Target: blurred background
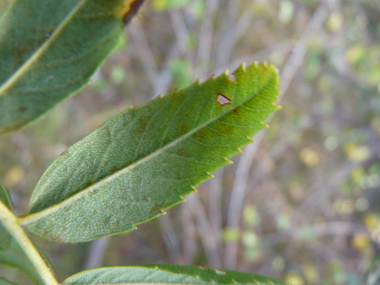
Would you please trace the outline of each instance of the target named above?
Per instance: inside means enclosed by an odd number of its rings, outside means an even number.
[[[38,180],[47,168],[60,153],[130,105],[137,106],[178,87],[183,88],[197,79],[218,75],[226,69],[233,71],[243,62],[266,61],[277,66],[281,76],[280,109],[268,122],[271,126],[254,136],[256,143],[245,148],[244,153],[233,157],[234,164],[215,172],[215,178],[197,187],[199,192],[188,196],[188,202],[170,209],[166,215],[139,226],[139,230],[83,244],[67,244],[48,242],[31,235],[32,239],[49,257],[60,280],[84,269],[100,266],[152,263],[190,264],[252,272],[278,278],[295,285],[329,284],[379,284],[380,220],[380,0],[292,0],[149,0],[127,28],[122,42],[94,76],[90,85],[46,115],[43,119],[24,130],[2,139],[0,143],[0,179],[11,192],[16,213],[21,215]],[[32,284],[14,269],[0,267],[0,273],[21,284]],[[1,0],[0,13],[8,2]]]

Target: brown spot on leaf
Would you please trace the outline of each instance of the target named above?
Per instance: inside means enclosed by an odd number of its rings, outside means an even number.
[[[223,123],[216,125],[218,126],[217,128],[219,133],[226,135],[230,135],[234,133],[234,127],[228,124],[221,124]]]
[[[232,110],[233,115],[237,116],[241,115],[243,110],[241,109],[243,108],[238,107],[240,108],[236,108]]]
[[[24,105],[20,105],[22,106],[19,106],[18,111],[21,112],[25,112],[27,109],[28,108]]]
[[[183,135],[187,133],[189,130],[187,126],[181,123],[179,127],[179,135]]]
[[[204,129],[201,129],[195,133],[193,135],[194,138],[202,142],[208,135],[208,131],[207,130],[203,128]]]
[[[177,151],[177,155],[182,157],[186,157],[186,153],[184,149],[180,149]]]
[[[231,103],[231,99],[230,99],[226,96],[220,93],[218,93],[216,99],[218,103],[222,106],[230,105]]]
[[[149,116],[142,116],[144,117],[140,117],[138,121],[138,129],[137,127],[136,131],[143,132],[146,130],[146,127],[150,118]]]

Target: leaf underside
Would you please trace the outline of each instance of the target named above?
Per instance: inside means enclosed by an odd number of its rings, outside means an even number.
[[[28,0],[26,1],[13,1],[0,20],[0,137],[9,134],[22,128],[36,120],[47,111],[86,85],[94,72],[118,43],[124,30],[124,23],[136,13],[138,6],[145,0],[67,0],[63,1],[49,0]]]
[[[0,224],[0,251],[5,251],[9,249],[10,245],[11,237],[5,228]],[[13,210],[13,206],[8,192],[6,188],[0,183],[0,199],[12,212]]]
[[[286,285],[285,283],[274,279],[253,274],[227,270],[220,270],[210,269],[194,266],[185,266],[164,264],[158,265],[129,266],[121,267],[100,268],[81,272],[65,280],[62,285],[87,284],[137,284],[230,284],[237,285],[241,284],[270,285]]]
[[[18,284],[11,282],[5,279],[0,277],[0,285],[18,285]]]
[[[0,252],[0,265],[16,268],[26,275],[34,282],[40,285],[44,285],[45,284],[36,270],[34,266],[30,261],[16,241],[12,238],[10,247],[8,251],[4,252]],[[47,265],[51,270],[53,272],[50,261],[47,258],[41,251],[38,247],[36,247],[42,257]]]
[[[130,108],[110,120],[81,141],[72,146],[51,165],[40,180],[31,198],[26,216],[20,218],[20,222],[30,231],[46,239],[64,242],[82,242],[135,229],[137,225],[164,213],[162,211],[185,200],[181,198],[194,190],[194,186],[211,177],[210,173],[230,162],[226,158],[238,153],[242,147],[251,141],[250,137],[263,127],[263,122],[271,112],[278,108],[274,105],[278,92],[278,76],[275,67],[264,64],[260,65],[255,64],[246,69],[244,65],[235,71],[236,80],[232,81],[226,73],[216,78],[212,78],[201,84],[197,82],[182,90],[169,93],[135,109]]]

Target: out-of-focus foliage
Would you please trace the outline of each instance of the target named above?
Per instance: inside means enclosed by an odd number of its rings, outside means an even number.
[[[13,1],[4,12],[0,20],[0,63],[1,67],[0,80],[0,136],[5,136],[23,128],[40,118],[45,113],[87,85],[91,76],[118,44],[124,31],[124,27],[136,13],[135,5],[141,5],[141,1],[110,0],[100,5],[93,1],[67,1],[59,7],[55,1],[43,0]]]
[[[134,233],[111,237],[101,266],[159,262],[199,265],[242,270],[275,277],[294,284],[311,285],[347,284],[351,285],[376,284],[376,258],[380,251],[380,137],[380,22],[380,6],[377,1],[367,0],[322,1],[310,0],[264,1],[232,0],[162,1],[151,1],[127,30],[128,44],[112,55],[93,78],[90,86],[57,108],[43,120],[27,129],[0,141],[0,179],[11,193],[16,213],[22,214],[35,184],[49,164],[65,149],[130,105],[136,106],[157,95],[197,79],[220,74],[226,69],[234,70],[240,63],[267,60],[279,67],[283,80],[290,74],[288,67],[297,67],[287,89],[283,83],[282,111],[276,113],[263,139],[256,138],[260,143],[250,168],[243,198],[244,205],[238,211],[241,217],[238,227],[229,227],[228,222],[231,197],[237,193],[235,182],[241,156],[234,159],[235,164],[216,174],[216,178],[201,186],[202,194],[189,197],[188,203],[174,209],[163,219],[142,225]],[[57,267],[58,279],[76,273],[93,251],[90,245],[66,245],[42,242],[36,237],[35,242],[40,245]],[[231,256],[226,248],[237,243],[236,265],[229,267]],[[307,48],[304,57],[300,51],[295,45]],[[161,236],[161,227],[169,234]],[[319,20],[321,25],[313,28]]]

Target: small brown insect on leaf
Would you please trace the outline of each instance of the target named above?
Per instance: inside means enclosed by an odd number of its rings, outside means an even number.
[[[230,105],[231,103],[231,99],[230,99],[226,96],[220,93],[218,93],[217,96],[216,101],[217,99],[217,101],[221,106]]]

